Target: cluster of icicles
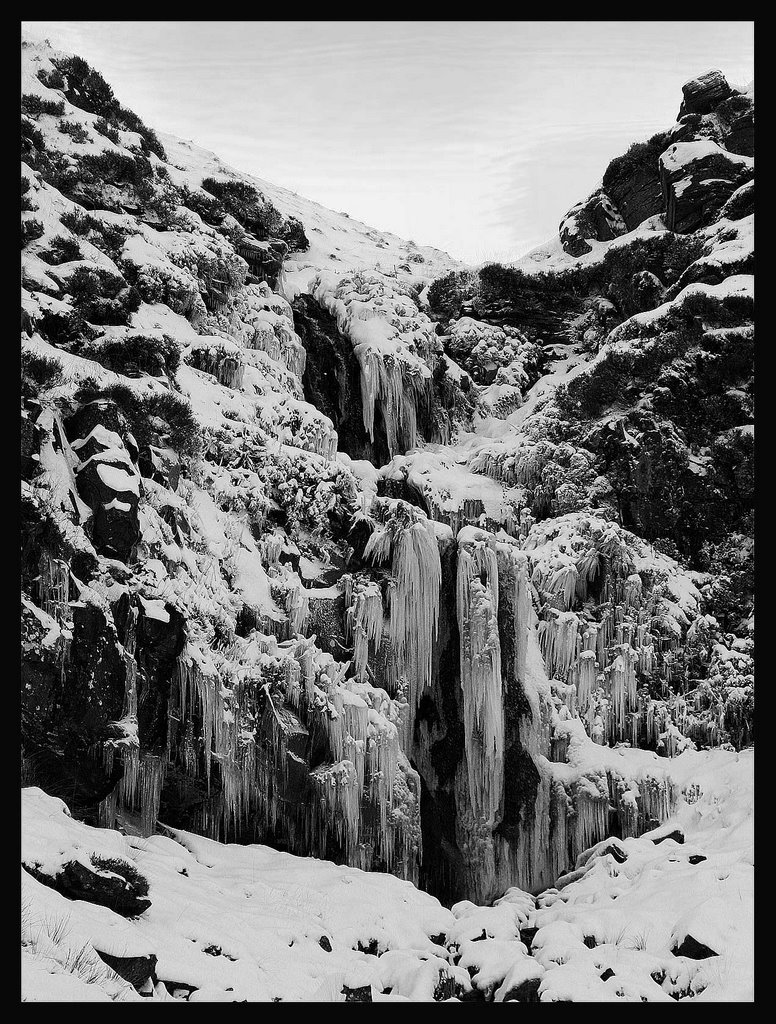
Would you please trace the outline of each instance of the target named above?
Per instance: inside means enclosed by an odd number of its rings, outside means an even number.
[[[211,838],[278,836],[299,852],[324,857],[338,848],[347,862],[367,868],[377,865],[416,880],[420,856],[420,781],[399,747],[402,710],[384,691],[345,676],[350,663],[341,664],[319,650],[311,637],[279,642],[276,637],[254,632],[220,660],[198,643],[188,643],[178,659],[169,698],[167,748],[159,755],[140,753],[136,734],[137,672],[134,656],[134,627],[131,620],[125,643],[126,687],[124,723],[130,723],[127,739],[109,741],[102,754],[109,770],[116,755],[122,755],[124,774],[118,786],[100,805],[100,823],[112,827],[118,810],[138,811],[142,834],[152,834],[158,814],[165,771],[168,767],[203,783],[206,794],[196,826]],[[320,761],[312,767],[307,759],[314,748]]]
[[[387,446],[390,456],[413,449],[418,445],[418,413],[430,411],[433,391],[431,367],[441,352],[433,324],[394,280],[377,273],[362,273],[342,278],[320,273],[312,284],[312,296],[336,317],[339,329],[350,341],[359,366],[364,428],[373,442],[375,434],[375,412],[378,408],[385,428]],[[450,424],[443,414],[434,418],[435,441],[445,444],[449,442]]]
[[[301,853],[337,854],[358,867],[381,866],[416,881],[420,858],[420,778],[410,763],[415,715],[422,692],[433,686],[441,581],[440,546],[453,540],[448,530],[402,500],[374,499],[369,515],[373,526],[364,559],[389,570],[381,583],[365,572],[343,577],[343,633],[353,652],[351,660],[341,664],[298,633],[287,641],[255,631],[219,655],[192,637],[178,660],[169,702],[167,749],[160,753],[141,753],[136,740],[137,689],[132,615],[124,645],[127,669],[126,738],[109,742],[105,758],[122,755],[125,776],[99,809],[104,823],[112,823],[119,808],[138,810],[143,832],[152,832],[168,767],[205,784],[198,828],[214,837],[276,838]],[[472,890],[481,894],[509,879],[527,887],[550,883],[581,850],[609,834],[614,825],[621,835],[634,835],[669,815],[674,798],[668,778],[631,780],[609,773],[580,777],[566,764],[571,726],[583,728],[602,744],[627,739],[639,746],[645,737],[634,730],[637,674],[654,670],[653,639],[645,622],[632,621],[649,613],[632,581],[613,591],[624,603],[603,608],[598,623],[549,605],[537,620],[529,554],[518,539],[467,526],[458,533],[456,598],[465,749],[465,790],[456,793],[461,847],[469,853]],[[505,780],[505,685],[524,686],[530,637],[536,637],[555,693],[555,705],[543,698],[519,721],[520,744],[541,769],[532,814],[522,823],[518,842],[496,834],[503,815]],[[653,739],[670,734],[660,702],[646,703],[642,732]],[[510,662],[504,662],[502,645],[510,637]]]

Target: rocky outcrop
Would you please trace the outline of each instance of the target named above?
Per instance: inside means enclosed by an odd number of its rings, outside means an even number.
[[[688,233],[709,224],[735,191],[753,177],[753,164],[750,159],[729,153],[713,141],[697,141],[673,144],[660,156],[660,171],[666,210],[666,224],[669,230]]]
[[[115,859],[95,857],[89,864],[76,860],[65,863],[60,870],[53,874],[48,873],[35,864],[24,864],[25,869],[39,881],[56,890],[69,899],[83,901],[105,907],[122,916],[135,917],[144,913],[152,905],[148,895],[148,883],[131,864]]]
[[[682,86],[683,100],[679,111],[678,120],[687,114],[707,114],[717,107],[721,102],[731,96],[732,90],[724,76],[719,70],[712,70],[704,74],[688,81]]]
[[[626,232],[627,226],[611,198],[602,189],[591,195],[584,203],[578,204],[567,213],[561,222],[559,228],[560,241],[565,251],[573,256],[580,256],[591,251],[590,240],[601,241],[608,241]]]

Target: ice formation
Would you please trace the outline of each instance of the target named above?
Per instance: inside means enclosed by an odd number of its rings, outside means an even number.
[[[707,609],[711,582],[623,526],[591,451],[561,437],[559,398],[574,381],[589,382],[608,360],[653,353],[654,338],[732,299],[734,309],[750,308],[749,218],[727,219],[701,230],[694,273],[724,276],[717,284],[678,278],[660,302],[563,354],[535,384],[542,345],[517,329],[459,313],[442,326],[432,319],[422,293],[456,263],[235,172],[195,146],[165,136],[166,159],[144,157],[137,133],[122,131],[108,149],[91,113],[62,98],[64,114],[35,114],[22,173],[40,232],[23,246],[23,355],[37,389],[22,405],[28,452],[22,494],[30,524],[21,612],[26,665],[24,774],[34,784],[43,712],[52,736],[64,722],[76,736],[44,742],[87,752],[67,779],[79,814],[108,830],[88,839],[107,854],[131,851],[157,887],[185,906],[184,863],[208,894],[197,927],[197,956],[164,909],[104,948],[108,917],[77,908],[79,935],[99,952],[159,956],[155,999],[182,990],[249,998],[340,998],[345,990],[369,988],[373,999],[512,998],[526,984],[546,1000],[588,997],[661,999],[716,991],[711,970],[672,962],[667,932],[644,958],[604,934],[621,912],[597,899],[594,884],[625,902],[643,885],[647,903],[676,862],[648,834],[677,816],[709,838],[694,807],[693,770],[709,785],[703,814],[716,807],[705,754],[719,755],[727,805],[748,756],[693,748],[752,743],[753,640],[726,631]],[[336,423],[306,400],[306,351],[294,321],[297,296],[311,296],[332,318],[355,360],[365,435],[389,453],[382,467],[345,454]],[[296,217],[310,234],[307,248],[291,253],[279,238],[277,274],[256,277],[271,243],[249,238],[232,215],[219,221],[203,183],[215,180],[271,199],[290,238]],[[83,827],[29,788],[25,798],[34,839],[28,884],[37,902],[55,899],[37,877],[52,857],[39,822],[48,815],[69,842]],[[290,914],[287,945],[303,949],[304,972],[268,967],[276,953],[241,902],[256,896]],[[106,164],[147,159],[145,191],[87,176],[90,212],[52,171],[76,173],[96,156]],[[79,271],[108,278],[135,307],[93,325],[80,314]],[[376,897],[391,923],[366,908],[363,928],[329,921],[340,896],[321,895],[304,872]],[[59,103],[55,57],[45,45],[25,51],[24,96]],[[664,227],[647,224],[596,246],[667,242]],[[636,428],[611,411],[596,424],[630,452]],[[225,870],[230,918],[216,934],[219,903],[205,865]],[[390,872],[445,896],[451,912],[396,880],[355,871]],[[282,874],[259,886],[245,874],[275,857]],[[563,323],[571,338],[608,300]],[[606,252],[593,248],[582,264],[599,270]],[[290,899],[282,870],[299,879],[299,898]],[[74,143],[65,115],[94,141]],[[675,940],[694,928],[676,913]],[[132,995],[109,976],[100,990]],[[64,975],[54,943],[42,953]],[[51,259],[64,238],[74,259]],[[720,942],[702,914],[696,927]],[[546,266],[569,269],[553,250]],[[709,452],[691,463],[702,477]],[[233,889],[229,857],[245,893]],[[520,930],[537,928],[533,949]],[[688,154],[675,144],[667,163]],[[291,852],[273,855],[258,840]]]

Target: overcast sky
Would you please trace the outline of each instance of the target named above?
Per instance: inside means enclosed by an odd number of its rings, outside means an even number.
[[[718,67],[737,85],[754,78],[752,22],[299,22],[27,22],[24,35],[49,38],[55,47],[80,54],[110,81],[118,98],[151,125],[216,151],[226,162],[420,244],[436,245],[465,260],[511,259],[554,234],[562,214],[596,185],[609,161],[632,143],[674,123],[684,80]]]

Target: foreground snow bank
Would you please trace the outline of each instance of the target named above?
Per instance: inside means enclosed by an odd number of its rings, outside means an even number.
[[[23,996],[30,1001],[127,1000],[182,997],[194,1001],[342,1001],[354,990],[375,1001],[459,998],[595,1001],[750,1000],[753,992],[753,750],[685,752],[667,763],[681,797],[674,819],[642,838],[604,841],[578,857],[576,870],[537,898],[512,888],[492,907],[478,907],[466,900],[447,910],[433,897],[398,878],[277,852],[267,847],[224,845],[180,830],[143,839],[73,821],[63,802],[33,787],[22,791]],[[66,898],[47,884],[71,861],[93,866],[95,860],[119,870],[126,861],[149,882],[150,908],[139,917],[125,918],[104,906]],[[105,960],[127,977],[140,964],[152,964],[151,979],[132,987]]]

